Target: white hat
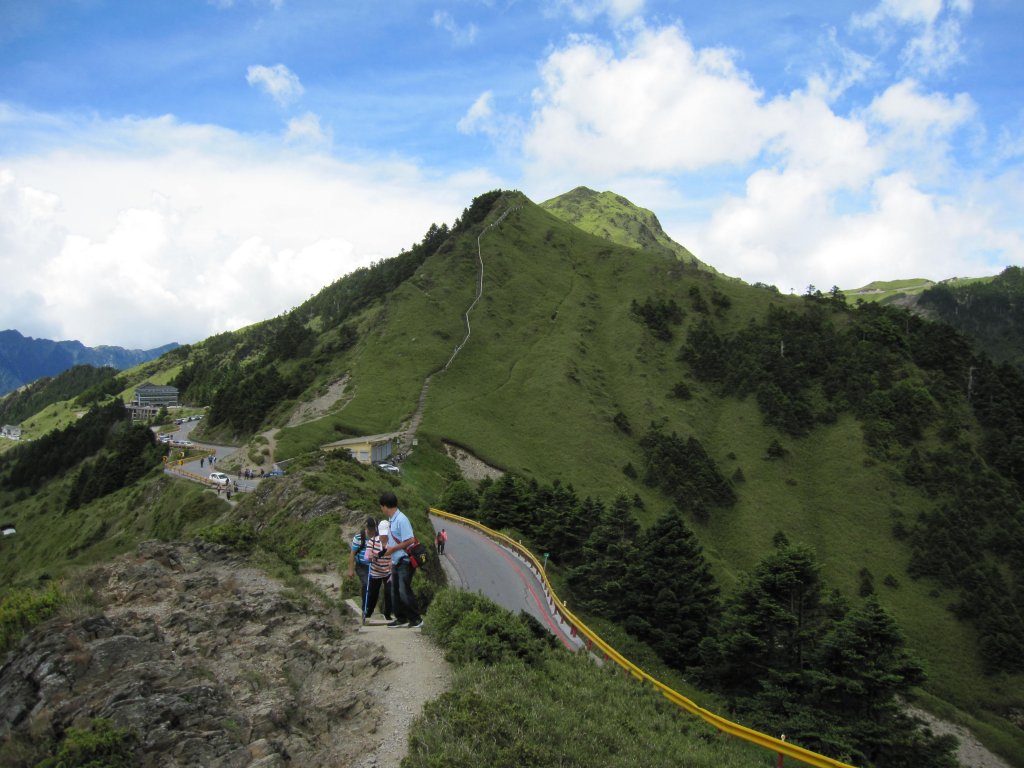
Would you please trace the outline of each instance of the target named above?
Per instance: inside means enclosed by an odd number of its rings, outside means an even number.
[[[390,525],[389,521],[385,519],[380,521],[378,525],[378,535],[383,536],[388,536],[390,533]]]

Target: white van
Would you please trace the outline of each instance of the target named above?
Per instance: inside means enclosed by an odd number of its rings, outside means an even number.
[[[209,481],[214,484],[225,485],[229,484],[230,480],[228,476],[224,473],[220,472],[214,472],[209,474]]]

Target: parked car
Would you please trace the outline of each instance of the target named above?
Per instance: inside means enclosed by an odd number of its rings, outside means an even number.
[[[395,474],[400,474],[400,469],[393,464],[386,462],[380,462],[376,464],[378,469],[385,472]]]
[[[277,477],[284,476],[285,472],[279,468],[275,468],[265,473],[264,477]]]
[[[226,485],[230,483],[230,479],[225,473],[219,472],[213,472],[209,474],[209,478],[210,482],[221,485]]]

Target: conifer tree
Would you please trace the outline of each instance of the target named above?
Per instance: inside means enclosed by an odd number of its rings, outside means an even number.
[[[506,474],[486,488],[481,494],[480,506],[484,522],[494,528],[512,528],[522,531],[528,531],[531,520],[530,507],[526,490],[521,481],[510,474]]]
[[[626,581],[630,614],[625,626],[630,633],[648,642],[665,662],[678,669],[689,667],[699,661],[699,644],[719,610],[718,589],[699,543],[678,509],[673,509],[657,520],[644,534],[638,554],[626,570],[631,574]]]
[[[795,743],[854,764],[900,768],[923,765],[951,768],[957,764],[950,754],[956,741],[936,738],[906,713],[904,701],[925,678],[920,664],[907,653],[901,632],[874,594],[855,609],[848,609],[841,597],[825,597],[816,559],[808,548],[785,544],[763,559],[729,604],[715,634],[701,642],[701,680],[726,694],[745,722],[763,730],[787,734]]]

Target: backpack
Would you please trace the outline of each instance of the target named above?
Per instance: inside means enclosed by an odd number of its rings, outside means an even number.
[[[408,554],[412,568],[416,569],[423,566],[428,560],[428,550],[426,546],[413,537],[412,543],[405,548],[406,553]]]
[[[360,533],[360,545],[355,552],[356,561],[363,565],[369,565],[369,559],[366,552],[368,541],[364,533]]]

